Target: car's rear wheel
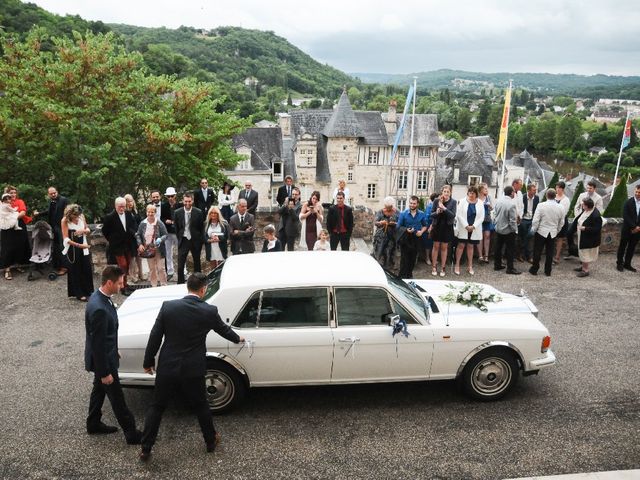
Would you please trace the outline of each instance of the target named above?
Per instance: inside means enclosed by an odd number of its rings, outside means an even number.
[[[491,349],[480,352],[471,359],[464,368],[461,378],[462,386],[466,394],[476,399],[487,401],[496,400],[504,396],[517,382],[519,375],[519,369],[517,361],[513,353],[505,349]]]
[[[231,410],[241,403],[246,393],[247,387],[244,379],[238,371],[232,366],[221,360],[212,359],[208,361],[205,380],[207,399],[212,413],[222,413]]]

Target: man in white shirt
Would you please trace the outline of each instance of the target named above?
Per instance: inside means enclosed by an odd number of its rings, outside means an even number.
[[[543,247],[545,248],[545,275],[550,277],[553,263],[555,238],[564,224],[564,210],[561,205],[555,201],[556,192],[553,188],[546,191],[546,202],[541,202],[537,208],[532,221],[531,230],[534,234],[534,248],[532,265],[529,270],[532,275],[536,275],[539,269],[541,256]]]
[[[591,180],[587,182],[586,191],[579,195],[574,208],[574,218],[579,216],[582,211],[582,201],[588,197],[592,199],[595,206],[601,214],[603,211],[603,200],[601,196],[596,192],[596,185],[595,181]]]
[[[537,195],[537,186],[534,184],[528,184],[527,189],[527,194],[522,196],[521,207],[521,215],[518,229],[518,233],[521,248],[519,258],[520,261],[531,261],[531,251],[529,246],[532,235],[530,231],[533,218],[539,203],[539,198]]]

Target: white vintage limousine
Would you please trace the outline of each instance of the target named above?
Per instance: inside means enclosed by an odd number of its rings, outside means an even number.
[[[538,309],[526,298],[500,292],[499,302],[488,304],[488,312],[484,313],[472,306],[445,303],[439,298],[447,292],[446,281],[430,280],[404,281],[384,271],[371,256],[353,252],[287,252],[232,256],[210,274],[206,300],[218,307],[221,318],[247,341],[243,344],[233,344],[211,332],[207,339],[207,392],[212,411],[219,412],[230,409],[240,402],[249,387],[413,381],[456,379],[467,394],[479,400],[495,400],[506,394],[516,382],[520,374],[529,375],[556,363],[551,350],[549,332],[538,319]],[[163,301],[179,298],[187,294],[184,284],[135,291],[119,308],[120,377],[123,386],[153,386],[154,377],[144,373],[142,363],[148,336]],[[406,332],[392,333],[400,318],[406,322]],[[485,291],[499,293],[491,287],[483,285]]]

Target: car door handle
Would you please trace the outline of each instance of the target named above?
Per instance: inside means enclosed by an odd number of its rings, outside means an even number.
[[[356,337],[344,337],[339,339],[339,342],[347,342],[352,343],[361,341],[360,340],[360,338]]]

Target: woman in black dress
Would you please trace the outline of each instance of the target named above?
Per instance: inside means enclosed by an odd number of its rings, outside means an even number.
[[[432,223],[430,229],[431,236],[433,240],[432,257],[432,276],[438,276],[437,265],[438,256],[440,256],[441,264],[440,276],[444,278],[448,253],[448,247],[453,238],[453,226],[456,216],[457,201],[451,198],[451,185],[443,185],[440,196],[434,200],[433,206],[431,212]]]
[[[70,204],[65,209],[63,218],[61,222],[61,228],[63,236],[63,253],[68,261],[69,267],[67,277],[68,297],[73,297],[85,302],[94,290],[93,283],[93,276],[92,261],[87,236],[90,232],[83,214],[80,208],[77,204]]]

